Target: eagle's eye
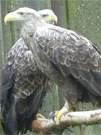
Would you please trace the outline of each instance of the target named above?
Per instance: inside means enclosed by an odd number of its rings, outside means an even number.
[[[19,12],[20,15],[24,15],[24,13],[23,12]]]
[[[45,14],[43,15],[41,16],[43,17],[47,17],[49,15]]]

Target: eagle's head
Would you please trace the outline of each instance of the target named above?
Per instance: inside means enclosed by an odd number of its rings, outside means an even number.
[[[5,24],[6,23],[14,21],[23,21],[21,22],[25,21],[24,22],[31,20],[32,18],[37,19],[43,18],[43,20],[44,20],[48,23],[53,23],[51,24],[57,23],[57,17],[53,11],[49,9],[46,9],[37,11],[33,9],[27,7],[23,7],[16,10],[16,11],[8,13],[5,17],[4,20]]]
[[[57,24],[58,20],[57,16],[55,14],[52,10],[48,9],[43,9],[45,10],[39,10],[38,12],[41,17],[48,23],[53,24]]]

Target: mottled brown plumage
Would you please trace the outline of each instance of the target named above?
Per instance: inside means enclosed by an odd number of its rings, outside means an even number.
[[[33,39],[29,38],[30,43],[29,45],[32,50],[33,54],[34,55],[38,57],[37,59],[39,59],[43,65],[47,65],[47,63],[45,63],[45,59],[43,62],[42,55],[44,55],[49,63],[48,64],[48,68],[40,67],[40,64],[38,60],[36,61],[39,68],[41,70],[49,77],[56,82],[64,94],[63,94],[68,101],[69,103],[69,107],[75,110],[77,101],[83,101],[87,102],[89,101],[96,104],[96,101],[99,105],[101,102],[100,98],[101,96],[101,63],[101,57],[100,53],[91,41],[90,41],[86,38],[70,30],[67,30],[56,26],[50,25],[45,25],[41,27],[38,27],[33,35]],[[56,74],[52,74],[52,70],[56,70]],[[68,108],[67,104],[64,105]],[[64,108],[60,111],[63,112]],[[40,52],[36,54],[35,55],[36,52]],[[57,73],[58,75],[60,77],[57,77]],[[41,56],[40,54],[41,51]]]
[[[95,98],[97,100],[96,101],[100,102],[101,90],[101,54],[98,50],[93,43],[86,38],[73,31],[65,29],[60,27],[47,24],[40,18],[37,17],[36,12],[34,14],[34,20],[31,20],[31,22],[36,22],[36,23],[33,29],[33,37],[32,34],[28,34],[29,36],[27,41],[29,42],[28,47],[32,50],[34,58],[37,64],[38,68],[52,80],[54,80],[59,86],[68,100],[71,105],[73,107],[78,100],[83,101],[81,100],[95,102]],[[23,33],[25,32],[22,32],[23,37],[24,37]],[[25,25],[26,27],[26,22]],[[67,86],[69,85],[70,87]]]

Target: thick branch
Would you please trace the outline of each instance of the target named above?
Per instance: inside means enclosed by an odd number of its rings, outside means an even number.
[[[38,118],[38,119],[33,121],[32,124],[32,128],[37,131],[49,132],[55,129],[56,128],[61,128],[65,127],[65,128],[72,125],[76,125],[87,124],[91,124],[100,123],[101,121],[101,109],[97,110],[89,111],[73,112],[68,113],[61,117],[60,122],[58,125],[52,120],[47,119],[43,118]]]

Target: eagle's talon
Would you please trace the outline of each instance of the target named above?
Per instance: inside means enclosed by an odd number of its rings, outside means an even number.
[[[69,106],[67,100],[61,110],[53,112],[52,111],[49,115],[49,118],[53,120],[53,122],[54,120],[56,124],[59,124],[60,122],[61,116],[63,116],[69,112]]]
[[[56,112],[52,112],[49,114],[49,118],[53,120],[56,124],[59,124],[62,114],[62,112],[60,111],[54,111]]]

